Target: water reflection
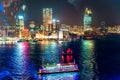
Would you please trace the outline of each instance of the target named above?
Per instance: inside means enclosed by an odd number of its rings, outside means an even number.
[[[42,80],[78,80],[78,73],[74,72],[69,72],[71,73],[63,73],[55,74],[51,74],[49,75],[50,74],[44,75],[42,76]]]
[[[37,74],[37,71],[34,65],[33,61],[31,61],[29,49],[29,43],[27,42],[22,42],[24,43],[20,43],[16,44],[16,48],[15,46],[14,51],[12,58],[13,56],[11,64],[13,65],[13,69],[12,69],[11,73],[14,77],[13,76],[14,80],[18,80],[16,79],[21,80],[27,80],[27,78],[31,77],[29,76],[34,76],[35,74],[36,72]]]
[[[73,58],[72,52],[73,53],[71,49],[70,49],[68,44],[70,43],[66,42],[61,42],[59,43],[55,41],[50,41],[52,42],[44,42],[44,45],[43,43],[39,44],[41,45],[42,52],[41,55],[42,53],[41,59],[42,57],[42,65],[51,66],[52,64],[52,66],[56,64],[65,63],[71,62],[71,61],[73,62],[72,58]],[[71,72],[67,73],[59,73],[53,74],[41,75],[39,79],[46,80],[79,80],[78,77],[78,73],[76,72]],[[64,59],[63,61],[63,57],[64,55]]]
[[[42,75],[38,78],[44,80],[94,80],[95,74],[94,70],[95,66],[94,50],[95,48],[94,41],[82,40],[84,41],[76,41],[66,42],[48,41],[42,41],[38,44],[31,44],[27,42],[23,42],[15,44],[16,45],[8,45],[0,46],[0,71],[1,69],[4,71],[6,70],[11,75],[14,80],[35,80],[33,79],[37,80],[37,75],[39,68],[43,66],[44,65],[48,66],[61,63],[65,63],[74,62],[78,64],[79,66],[80,72],[73,72],[52,74]]]
[[[98,76],[97,78],[95,71],[96,66],[95,59],[95,54],[94,56],[95,52],[95,44],[93,40],[83,40],[81,46],[82,50],[81,48],[81,58],[82,62],[81,66],[82,64],[81,75],[81,80],[98,80]]]
[[[59,46],[56,42],[50,42],[46,41],[46,42],[43,43],[45,44],[41,44],[41,51],[42,65],[44,65],[55,64],[60,63],[60,54],[59,53],[61,52],[61,48]]]

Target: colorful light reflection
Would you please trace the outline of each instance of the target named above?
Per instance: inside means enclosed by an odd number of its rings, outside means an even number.
[[[42,80],[79,80],[78,77],[78,73],[76,72],[72,72],[70,73],[62,73],[56,74],[52,74],[48,75],[50,74],[44,75],[42,76]]]

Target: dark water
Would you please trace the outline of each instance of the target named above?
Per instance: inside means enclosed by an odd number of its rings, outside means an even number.
[[[112,40],[74,40],[72,41],[67,42],[47,41],[42,41],[38,44],[31,44],[27,42],[23,42],[14,44],[1,44],[0,47],[0,80],[2,80],[2,78],[4,78],[3,80],[41,80],[39,79],[46,80],[120,80],[120,56],[120,41]],[[61,55],[62,51],[67,52],[68,49],[71,49],[73,53],[72,56],[72,57],[76,62],[77,63],[79,68],[79,72],[60,73],[58,74],[50,74],[38,76],[37,73],[42,64],[47,65],[47,66],[56,64],[61,63],[63,62],[61,58],[62,54]],[[66,62],[68,61],[70,60],[66,60]]]
[[[96,60],[98,67],[100,78],[102,80],[120,80],[120,39],[118,39],[114,38],[116,39],[111,40],[113,39],[109,39],[101,41],[97,41],[96,44],[96,58],[97,58]]]

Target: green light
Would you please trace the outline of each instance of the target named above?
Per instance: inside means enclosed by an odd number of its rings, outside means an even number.
[[[24,12],[26,8],[26,5],[24,5],[21,7]]]
[[[51,20],[54,22],[57,20],[55,19]]]

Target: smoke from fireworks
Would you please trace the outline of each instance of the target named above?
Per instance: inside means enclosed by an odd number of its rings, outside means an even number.
[[[78,6],[78,4],[83,0],[68,0],[69,3],[76,7]]]
[[[0,0],[4,8],[5,7],[9,7],[12,2],[16,1],[18,0]]]

